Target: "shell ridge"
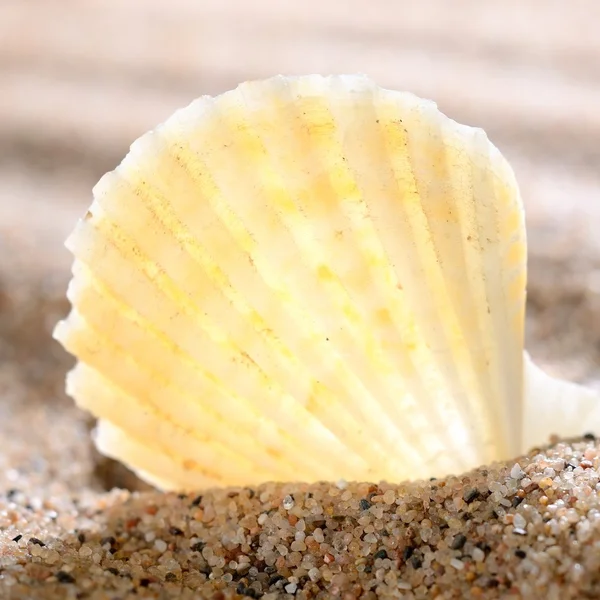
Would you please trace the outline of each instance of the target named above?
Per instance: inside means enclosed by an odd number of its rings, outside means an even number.
[[[285,98],[277,98],[268,113],[277,125],[279,117],[289,125],[284,143],[293,148],[293,170],[288,170],[292,160],[276,159],[275,143],[280,148],[279,138],[265,140],[264,135],[265,128],[261,122],[256,123],[254,114],[249,117],[250,122],[254,122],[254,129],[262,140],[266,152],[271,162],[276,161],[275,171],[282,174],[287,182],[295,180],[295,172],[312,173],[316,164],[322,165],[321,157],[316,157],[314,147],[316,142],[311,132],[315,124],[314,116],[316,112],[321,111],[324,107],[313,102],[313,96],[308,93],[305,97],[290,84],[292,89],[286,91]],[[319,202],[309,189],[309,195],[302,192],[304,185],[298,191],[293,185],[290,192],[296,199],[296,215],[307,223],[319,222],[326,217],[319,214],[323,198],[336,194],[328,178],[323,182],[324,188],[321,192],[315,191],[319,198]],[[319,258],[324,256],[320,247],[321,242],[328,244],[328,240],[322,240],[320,235],[311,226],[307,231],[307,237],[310,237],[313,247],[317,244],[317,255],[313,262],[314,271],[319,263],[324,264]],[[327,222],[333,227],[347,227],[348,222],[345,214],[341,213],[337,215],[330,213]],[[353,300],[353,295],[338,275],[337,283],[349,299]],[[293,139],[303,139],[302,147],[294,147]],[[318,124],[318,131],[329,131],[329,126]],[[360,375],[360,365],[355,362],[352,369]],[[362,382],[372,394],[373,392],[363,376]],[[297,230],[299,225],[292,222],[288,228]],[[405,447],[401,452],[410,454],[410,448]],[[291,102],[288,93],[291,98],[300,98],[296,103]],[[314,101],[322,101],[321,97],[315,94]],[[381,390],[373,396],[379,399]],[[340,272],[336,269],[331,268],[332,273]],[[344,219],[344,223],[339,223],[339,217]],[[330,255],[334,256],[339,253],[332,251]],[[275,131],[281,131],[281,128],[276,126]],[[360,314],[357,318],[364,318]],[[403,433],[399,430],[397,435]]]
[[[162,451],[173,454],[173,442],[175,438],[166,431],[170,430],[187,438],[193,438],[197,444],[197,449],[205,448],[204,456],[210,461],[206,464],[221,466],[221,473],[204,467],[202,472],[209,473],[213,479],[224,481],[228,473],[239,476],[246,472],[264,474],[268,472],[263,468],[259,468],[249,461],[247,457],[231,451],[229,446],[211,436],[209,432],[202,433],[193,429],[190,420],[180,420],[164,411],[149,394],[143,395],[144,401],[136,400],[141,395],[135,393],[134,388],[130,388],[123,378],[109,380],[99,376],[107,359],[105,354],[119,358],[123,372],[130,376],[135,370],[141,380],[145,379],[159,389],[164,382],[159,381],[155,372],[146,371],[137,364],[134,358],[123,351],[121,347],[113,343],[106,343],[106,336],[78,313],[72,312],[65,325],[70,328],[70,336],[67,345],[70,349],[78,349],[82,354],[81,368],[72,372],[71,381],[78,381],[79,373],[86,371],[88,380],[92,369],[98,373],[95,379],[99,384],[95,395],[89,382],[85,394],[88,399],[78,398],[77,390],[72,382],[69,392],[73,394],[78,404],[86,409],[90,409],[90,396],[97,399],[99,390],[111,388],[114,399],[113,408],[137,406],[138,420],[123,420],[122,424],[128,425],[131,431],[142,432],[147,442],[149,434],[140,425],[142,418],[152,413],[160,429],[154,431],[155,437],[153,441],[160,443]],[[109,411],[112,419],[119,415],[119,410]],[[190,393],[179,389],[185,398]],[[181,456],[185,460],[193,460],[190,456]],[[128,401],[117,403],[117,398]],[[108,414],[100,414],[101,417],[108,418]],[[104,346],[104,356],[100,349]],[[164,443],[166,438],[170,445]],[[99,405],[94,404],[97,410]]]
[[[423,267],[435,273],[436,287],[430,288],[429,293],[436,301],[433,305],[440,323],[449,322],[450,329],[439,329],[447,344],[452,346],[454,368],[449,363],[439,371],[453,389],[453,396],[461,402],[463,419],[468,415],[482,421],[482,416],[474,404],[472,355],[468,351],[467,341],[476,342],[478,336],[472,332],[468,318],[470,314],[464,295],[454,295],[453,290],[465,275],[464,257],[454,250],[451,256],[458,264],[449,261],[448,246],[453,242],[463,247],[460,233],[463,225],[453,177],[448,162],[448,141],[445,130],[446,119],[433,103],[416,103],[410,98],[399,126],[405,130],[405,150],[408,167],[404,176],[409,177],[419,201],[407,203],[405,216],[410,234],[416,238],[415,251]],[[454,431],[461,443],[465,443],[465,435],[476,435],[470,439],[481,448],[485,442],[481,435],[485,428],[480,426],[471,427],[460,435]],[[448,311],[445,315],[440,312],[441,298],[446,298]],[[435,353],[434,358],[438,364],[448,351],[444,349],[444,354]],[[460,395],[456,396],[457,379],[461,381]],[[393,104],[404,104],[405,98],[398,97]],[[394,166],[396,186],[401,181]],[[415,232],[420,229],[423,235],[419,240]],[[418,314],[418,308],[413,299],[412,307]],[[435,331],[430,330],[429,335],[435,337]],[[388,147],[391,156],[394,149]]]
[[[306,432],[306,436],[307,435],[309,434],[311,430],[310,430]],[[224,381],[222,378],[221,380],[221,384],[222,386]],[[315,459],[318,459],[318,456],[315,456]],[[346,457],[346,460],[349,460],[349,457]],[[239,363],[242,364],[246,364],[244,363]],[[318,438],[316,439],[320,439],[322,438]],[[128,247],[130,245],[129,243]],[[148,276],[147,273],[146,276]],[[150,280],[149,280],[150,282],[152,281]],[[225,387],[227,387],[226,385]]]
[[[360,456],[361,449],[362,450],[364,446],[359,443],[357,443],[354,447],[354,452],[358,452]],[[339,421],[339,417],[333,418],[333,414],[330,418],[330,421],[333,422],[337,423]],[[127,245],[131,245],[129,243],[129,241]]]
[[[218,472],[180,454],[178,450],[179,445],[191,443],[188,437],[180,430],[171,427],[171,423],[156,419],[152,420],[152,414],[144,410],[128,411],[114,410],[116,404],[122,407],[121,400],[128,395],[100,376],[98,371],[88,364],[80,363],[67,375],[67,387],[70,395],[82,409],[87,410],[92,403],[96,408],[100,405],[100,410],[95,414],[99,419],[109,422],[115,427],[127,427],[130,436],[139,444],[151,448],[155,448],[170,461],[184,471],[192,473],[218,485],[223,485],[225,479],[222,472]],[[160,429],[153,429],[151,423],[160,422]],[[195,457],[205,457],[205,453],[201,453]],[[111,414],[110,421],[105,412]],[[86,401],[80,401],[85,395]],[[114,420],[114,414],[120,415]],[[84,386],[79,385],[83,380]]]
[[[124,302],[118,299],[118,295],[92,275],[89,275],[89,282],[84,291],[89,296],[91,290],[100,296],[95,302],[102,300],[123,317],[118,322],[118,330],[125,333],[127,325],[123,322],[123,318],[132,323],[143,337],[139,340],[142,346],[151,344],[153,339],[158,339],[159,343],[167,347],[168,352],[174,355],[174,361],[183,361],[195,371],[199,371],[201,379],[198,386],[193,380],[189,382],[194,390],[202,389],[202,385],[206,386],[220,401],[216,403],[216,409],[210,404],[202,402],[202,414],[193,419],[194,423],[202,424],[202,429],[207,436],[213,435],[226,446],[235,447],[237,441],[243,441],[245,447],[244,454],[257,461],[262,459],[268,463],[272,463],[271,453],[279,453],[281,446],[290,452],[290,447],[298,453],[299,448],[294,447],[295,440],[284,431],[273,432],[277,437],[271,442],[275,447],[270,448],[269,444],[265,444],[266,455],[262,458],[253,447],[254,436],[244,433],[249,419],[261,417],[230,388],[226,388],[209,373],[203,371],[199,363],[195,361],[182,349],[172,342],[160,331],[131,308],[123,308]],[[315,471],[324,474],[323,467],[315,457],[312,461],[304,454],[298,457],[298,465],[299,473],[304,473],[308,465],[308,473]],[[71,295],[72,302],[85,311],[89,303],[89,313],[95,304],[93,296],[87,300]],[[100,322],[92,323],[97,327],[107,324],[108,318],[101,314]],[[240,429],[236,431],[218,425],[225,425],[229,422]],[[157,369],[157,366],[144,363],[145,369]],[[162,353],[162,361],[168,366],[167,357]],[[189,419],[179,419],[178,423],[187,424]]]
[[[406,167],[402,166],[403,175],[399,176],[396,169],[385,155],[377,155],[378,167],[372,171],[378,179],[362,179],[361,188],[373,190],[372,196],[374,203],[370,205],[373,221],[388,256],[392,257],[391,261],[397,274],[398,280],[403,282],[403,293],[413,314],[422,316],[423,300],[416,304],[410,301],[410,287],[417,281],[419,287],[424,279],[414,273],[421,261],[417,260],[413,219],[410,212],[416,210],[413,206],[415,199],[406,195],[413,184],[403,180],[408,176]],[[401,152],[397,148],[404,143],[390,137],[392,126],[396,129],[399,115],[407,113],[411,107],[399,109],[398,103],[402,101],[402,95],[394,96],[393,110],[388,105],[385,112],[379,104],[374,120],[383,121],[376,130],[384,147],[390,152]],[[357,159],[363,160],[364,153],[360,145],[353,150],[353,154],[348,154],[352,166]],[[457,456],[461,456],[462,444],[453,444],[452,437],[447,437],[447,447],[454,447]],[[422,357],[425,348],[414,348],[412,359]],[[426,350],[436,364],[441,360],[432,348]],[[473,458],[465,455],[461,458],[463,465],[473,464]],[[440,432],[449,432],[447,425],[450,416],[446,415]],[[398,216],[392,219],[388,213],[392,206]],[[352,143],[353,135],[347,135],[346,144]],[[400,268],[403,261],[409,271]],[[434,375],[429,368],[428,379]],[[359,172],[358,167],[353,166],[354,172]],[[413,255],[406,252],[412,249]],[[431,299],[426,295],[426,302]],[[401,187],[407,185],[406,191]],[[417,194],[416,189],[411,193]],[[365,128],[361,120],[361,127]],[[396,246],[401,242],[401,247]]]
[[[436,132],[442,142],[443,150],[440,157],[440,163],[443,174],[441,180],[446,180],[450,193],[445,196],[453,198],[453,202],[447,206],[446,226],[437,211],[437,202],[429,204],[425,207],[426,217],[431,228],[437,230],[434,244],[449,296],[460,328],[464,344],[467,371],[464,376],[475,397],[486,398],[490,384],[489,367],[491,363],[490,349],[487,343],[489,336],[482,314],[482,303],[486,300],[484,283],[474,276],[479,265],[473,256],[471,245],[479,242],[479,221],[476,216],[478,201],[475,197],[472,179],[473,155],[467,141],[476,129],[460,125],[445,117],[437,123]],[[498,447],[499,441],[483,422],[494,423],[493,413],[488,409],[477,427],[490,454]],[[461,252],[452,252],[452,244],[461,248]],[[464,166],[459,160],[465,160]]]
[[[508,310],[509,304],[507,275],[509,271],[501,256],[499,261],[482,247],[481,257],[486,279],[487,302],[490,313],[489,319],[497,349],[495,360],[498,366],[493,373],[495,377],[495,386],[498,391],[498,400],[496,404],[496,426],[501,427],[507,446],[504,450],[505,456],[520,450],[521,424],[517,421],[511,424],[510,414],[521,414],[522,408],[520,391],[523,379],[522,370],[517,366],[522,362],[517,349],[523,346],[523,331],[514,332],[510,326],[512,320]],[[493,180],[491,167],[477,169],[478,179],[474,179],[474,185],[479,187],[476,195],[492,205],[482,216],[485,206],[483,202],[476,206],[480,215],[481,231],[487,242],[497,240],[499,247],[498,254],[505,256],[509,255],[506,246],[511,242],[499,243],[502,239],[507,237],[502,227],[497,190]],[[490,165],[493,152],[485,134],[480,130],[471,138],[476,155],[480,156]],[[509,201],[513,207],[519,206],[520,198],[512,196]],[[508,211],[504,206],[503,215]],[[525,268],[524,262],[520,267]],[[524,231],[524,224],[520,229]],[[521,309],[524,310],[524,301]]]
[[[307,122],[308,110],[297,106],[293,118],[298,117],[304,125],[302,129],[307,130],[311,141],[310,146],[313,159],[307,166],[308,170],[314,169],[315,164],[323,165],[328,174],[328,184],[336,199],[332,204],[338,215],[331,215],[326,220],[334,230],[337,226],[354,234],[352,246],[357,246],[359,252],[354,260],[352,247],[343,248],[341,242],[339,251],[331,251],[332,261],[336,256],[349,255],[349,261],[363,259],[370,261],[375,260],[369,253],[365,240],[367,235],[373,238],[375,231],[370,224],[368,233],[359,234],[361,225],[366,232],[367,222],[371,223],[368,207],[346,163],[342,146],[340,128],[344,126],[344,118],[339,115],[335,117],[337,96],[323,94],[319,107],[323,123],[318,129],[331,130],[331,136],[322,141],[322,136],[314,135]],[[388,400],[384,409],[397,423],[413,423],[413,427],[407,429],[405,425],[403,433],[409,443],[420,449],[419,442],[414,438],[418,431],[422,433],[430,423],[416,423],[404,403],[401,411],[398,405],[398,398],[391,397],[392,389],[384,389],[383,392]],[[380,336],[383,330],[369,316],[370,307],[363,304],[360,295],[362,283],[355,283],[351,288],[342,282],[349,295],[361,308],[361,319],[370,321],[366,331],[376,328]],[[398,369],[398,362],[393,367],[388,358],[388,351],[384,350],[383,337],[376,337],[372,343],[379,346],[379,356],[377,360],[385,362],[387,371],[392,374]],[[369,290],[379,285],[378,279],[383,277],[378,267],[371,264],[369,270]],[[404,375],[401,388],[412,390],[404,394],[412,394],[412,398],[418,398],[412,378]],[[332,178],[334,173],[338,173],[342,188],[338,188]],[[387,327],[397,344],[400,340],[394,335],[395,329]],[[333,270],[340,274],[342,265],[338,263]],[[379,240],[377,240],[378,252],[383,253]],[[325,240],[328,245],[335,244],[335,240]],[[334,162],[337,156],[341,157],[339,165]],[[316,212],[312,221],[318,221],[319,216]],[[366,92],[371,92],[371,86],[366,86]],[[383,393],[378,387],[378,398]],[[361,368],[354,363],[353,368]],[[388,388],[390,376],[387,374]],[[426,460],[422,455],[420,461]],[[434,439],[432,446],[437,445]]]
[[[186,470],[168,456],[142,443],[137,438],[132,437],[121,428],[104,419],[99,419],[93,434],[94,443],[100,452],[107,457],[126,462],[135,473],[146,481],[164,490],[197,490],[199,485],[203,488],[212,488],[220,485],[217,481],[204,477],[194,470]],[[115,448],[119,449],[118,453]]]
[[[394,178],[392,168],[386,156],[376,152],[376,148],[385,148],[388,142],[382,135],[382,127],[379,123],[387,123],[388,115],[379,116],[381,97],[378,93],[374,102],[373,90],[369,90],[364,103],[349,106],[344,103],[336,103],[336,112],[343,114],[352,110],[344,118],[349,129],[340,141],[348,158],[348,168],[352,167],[355,179],[368,208],[369,222],[376,233],[381,251],[391,266],[396,288],[401,279],[398,270],[393,268],[393,261],[389,247],[383,241],[380,228],[377,224],[378,217],[374,213],[378,206],[372,202],[379,197],[388,198],[389,194],[384,187],[373,194],[369,203],[364,190],[376,188],[383,185],[384,169]],[[431,390],[425,391],[426,383],[414,360],[420,346],[411,347],[416,339],[410,328],[416,329],[416,324],[406,327],[407,322],[414,322],[413,312],[401,309],[397,302],[393,303],[394,296],[401,293],[404,298],[405,292],[396,289],[390,293],[390,310],[392,319],[403,333],[404,339],[399,338],[396,343],[403,349],[396,357],[396,366],[402,371],[405,385],[411,385],[413,398],[424,399],[429,395]],[[424,441],[429,452],[439,440],[445,440],[445,449],[453,447],[453,441],[447,434],[447,421],[435,411],[429,411],[427,423],[433,426],[433,437],[427,437]],[[377,181],[365,180],[360,168],[356,164],[355,158],[365,162],[368,158],[378,163],[370,166],[373,172],[377,171]],[[388,93],[385,97],[393,96],[394,101],[405,100],[410,104],[412,98],[400,93]],[[402,195],[395,192],[393,199],[389,198],[389,203],[397,205]],[[370,137],[361,142],[358,147],[351,146],[355,141],[368,133]],[[397,119],[404,109],[399,111],[394,107],[393,118]],[[457,459],[461,449],[457,448],[457,452],[451,453],[453,459]],[[401,227],[395,231],[398,236],[403,236]],[[427,428],[420,428],[420,436],[424,435]],[[383,218],[386,228],[391,221]],[[406,217],[402,216],[400,222],[406,222]],[[369,111],[369,120],[363,115]],[[403,207],[397,206],[398,211],[404,211]],[[362,179],[362,183],[356,178],[359,174]],[[462,464],[463,469],[470,462]],[[403,282],[402,288],[406,287]],[[401,301],[406,304],[405,299]]]
[[[364,448],[359,444],[355,444],[353,451],[358,453],[360,455],[362,452],[364,455]],[[339,416],[335,419],[330,419],[339,430],[339,420],[340,422]],[[205,157],[195,156],[195,161],[205,160]],[[187,172],[193,173],[194,169],[186,165],[185,168],[189,171]],[[220,201],[222,207],[225,207],[225,202],[222,198]],[[304,410],[307,408],[300,405],[298,407]],[[231,212],[231,208],[223,208],[229,212]],[[202,151],[206,153],[207,149],[203,147]],[[256,263],[257,261],[254,256],[253,262]],[[242,227],[244,225],[239,224],[238,227]],[[250,236],[250,234],[247,235]]]
[[[417,191],[423,201],[414,204],[413,229],[420,226],[425,236],[419,251],[429,266],[430,293],[439,318],[441,338],[451,351],[452,360],[444,363],[443,369],[447,374],[447,382],[451,384],[452,394],[462,408],[464,421],[472,423],[468,433],[479,447],[481,455],[491,460],[492,449],[489,444],[487,423],[492,422],[487,418],[489,408],[478,401],[480,392],[477,388],[486,383],[477,375],[467,343],[468,332],[473,329],[472,320],[463,310],[463,297],[459,294],[453,295],[454,282],[450,276],[442,248],[443,242],[443,225],[438,228],[434,217],[435,190],[431,189],[431,181],[447,181],[448,177],[435,170],[441,168],[447,172],[447,149],[448,141],[441,128],[446,118],[440,113],[428,115],[429,107],[416,107],[411,113],[407,127],[407,150]],[[427,152],[430,142],[434,143],[442,150]],[[454,196],[446,191],[444,195],[444,203]],[[449,208],[457,209],[455,200]],[[445,350],[444,356],[449,356]]]
[[[226,138],[227,134],[221,131],[219,139],[229,139],[228,146],[233,143],[232,151],[237,148],[237,152],[231,156],[232,161],[236,155],[244,156],[244,163],[236,164],[236,170],[244,174],[244,181],[257,182],[250,185],[261,191],[260,195],[266,199],[263,210],[268,206],[270,217],[280,223],[284,231],[288,233],[293,228],[296,233],[301,226],[306,224],[305,217],[281,185],[277,185],[277,171],[272,165],[260,135],[252,125],[255,114],[249,115],[248,111],[240,110],[239,101],[234,105],[227,105],[227,109],[220,107],[222,115],[227,114],[221,122],[230,135],[235,131],[235,137]],[[375,424],[373,412],[368,413],[363,410],[360,403],[355,402],[352,408],[346,403],[344,407],[347,417],[351,418],[349,408],[353,409],[355,422],[343,433],[347,437],[352,430],[354,436],[364,436],[365,419]],[[306,256],[306,246],[302,246],[309,238],[310,232],[303,229],[294,243],[299,252],[305,251],[301,256]],[[302,273],[306,273],[307,285],[311,278],[310,269],[297,261],[295,253],[294,257],[296,278]],[[296,285],[296,281],[287,279],[282,261],[280,262],[277,279],[287,285]],[[253,222],[254,226],[262,227],[251,212],[242,217],[249,223]],[[268,235],[266,229],[254,229],[257,238]],[[227,197],[232,198],[239,196],[230,184]],[[384,449],[380,447],[378,461],[386,461]],[[371,451],[379,447],[379,443],[371,439],[369,443]],[[336,428],[339,415],[336,420],[332,412],[329,420]],[[351,388],[346,390],[346,399],[351,398],[355,390]],[[248,207],[242,202],[237,205],[237,210],[242,211]],[[286,101],[281,100],[286,108],[291,104],[286,96]],[[323,385],[319,384],[318,389],[325,392]],[[323,411],[326,406],[322,404],[317,407]],[[295,219],[287,223],[286,219]],[[261,262],[255,258],[255,263]],[[278,267],[273,262],[271,266]],[[337,401],[333,395],[331,399]]]
[[[426,127],[419,128],[417,136],[408,135],[409,152],[422,176],[416,176],[416,181],[421,183],[423,200],[420,204],[430,237],[431,247],[443,281],[443,289],[456,321],[449,338],[455,346],[457,371],[469,403],[469,410],[477,420],[476,429],[490,461],[495,449],[503,446],[504,438],[498,439],[487,424],[495,425],[493,398],[489,392],[492,381],[489,371],[491,360],[486,342],[489,328],[481,319],[481,302],[486,300],[485,289],[480,292],[480,282],[473,271],[478,265],[471,264],[469,269],[466,262],[471,237],[478,239],[481,220],[477,216],[479,201],[474,191],[472,177],[474,153],[468,142],[474,132],[472,128],[456,125],[443,117],[429,119]],[[466,153],[466,174],[459,162],[462,152]],[[458,179],[462,172],[468,179]],[[479,402],[479,398],[486,398],[489,402]]]
[[[285,122],[289,125],[297,122],[301,124],[296,131],[293,125],[290,125],[288,135],[293,138],[303,136],[305,131],[310,137],[310,142],[304,145],[305,151],[297,151],[293,156],[301,156],[297,161],[302,162],[302,169],[309,173],[314,172],[315,164],[324,166],[324,171],[328,173],[330,164],[323,154],[316,154],[316,147],[319,143],[321,131],[328,131],[336,128],[327,120],[321,124],[320,120],[314,121],[313,115],[318,112],[322,116],[325,109],[330,116],[330,109],[323,104],[323,94],[308,94],[295,104],[282,100],[285,107]],[[313,199],[309,196],[300,209],[305,218],[310,219],[312,223],[318,222],[326,217],[318,214],[319,207],[315,207]],[[339,215],[331,214],[326,220],[333,230],[337,227],[347,228],[350,223],[348,216],[344,211],[338,211]],[[335,190],[329,177],[327,184],[330,187],[321,193],[314,196],[319,199],[329,196]],[[343,249],[337,251],[331,249],[331,257],[346,253]],[[355,300],[353,293],[341,280],[342,285],[350,297]],[[301,93],[292,89],[291,94],[296,98],[301,97]],[[277,105],[268,112],[272,115],[277,114]],[[334,142],[328,138],[322,143],[329,146]],[[426,460],[422,454],[419,460],[421,464],[426,464]],[[405,423],[408,415],[404,414],[399,422]],[[390,403],[384,409],[390,416]],[[352,368],[358,371],[360,366],[355,363]],[[336,197],[340,202],[344,202],[341,194]],[[331,271],[339,273],[339,269],[334,266]],[[279,124],[276,120],[276,130],[281,131]],[[293,179],[291,175],[285,178],[288,182]],[[313,130],[320,134],[316,137],[312,134]],[[330,240],[324,240],[323,243],[330,244]],[[380,399],[382,391],[375,396]],[[340,225],[339,220],[340,216],[344,222]],[[277,170],[280,171],[285,167],[279,166]],[[258,129],[265,131],[259,124]],[[364,318],[364,309],[360,318]],[[338,200],[331,203],[335,206]],[[384,391],[389,398],[389,392]],[[289,111],[293,112],[288,118]],[[271,146],[277,143],[272,141]],[[277,147],[283,145],[278,143]],[[406,427],[403,433],[406,433]],[[409,432],[409,441],[411,432]]]

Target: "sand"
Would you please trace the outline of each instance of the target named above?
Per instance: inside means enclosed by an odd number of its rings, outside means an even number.
[[[40,498],[16,487],[0,500],[1,590],[10,597],[128,598],[133,597],[191,598],[345,598],[544,598],[553,599],[596,597],[600,583],[600,516],[599,483],[600,448],[594,437],[575,443],[560,443],[542,453],[534,453],[509,466],[496,465],[457,477],[401,485],[362,483],[266,484],[256,488],[232,488],[190,495],[135,493],[115,489],[112,493]]]
[[[490,6],[471,0],[448,4],[439,0],[411,3],[359,0],[351,12],[337,2],[276,3],[272,0],[241,3],[231,0],[146,2],[143,14],[135,0],[106,0],[70,5],[51,0],[0,5],[0,326],[0,598],[221,598],[225,597],[302,598],[600,598],[600,532],[598,528],[598,442],[591,438],[562,444],[456,478],[407,484],[268,484],[255,490],[223,490],[181,497],[152,491],[124,468],[98,456],[90,441],[91,420],[63,395],[64,375],[72,362],[49,337],[53,324],[69,310],[64,296],[71,261],[61,242],[90,202],[92,185],[121,159],[132,140],[199,94],[223,91],[241,80],[278,73],[363,71],[382,84],[432,97],[456,120],[483,126],[515,167],[527,207],[531,250],[527,344],[535,359],[553,373],[595,385],[600,381],[600,248],[595,231],[600,220],[599,152],[600,50],[597,33],[598,3],[546,3],[542,12],[534,0]]]

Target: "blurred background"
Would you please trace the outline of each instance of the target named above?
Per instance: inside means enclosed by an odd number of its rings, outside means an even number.
[[[70,362],[48,336],[54,322],[68,310],[64,296],[71,259],[62,246],[64,238],[91,201],[91,189],[100,176],[118,164],[133,140],[199,95],[224,92],[242,81],[280,74],[364,72],[385,87],[407,90],[436,101],[444,112],[460,122],[483,127],[513,165],[527,206],[531,246],[528,345],[535,357],[553,373],[594,383],[600,373],[600,10],[598,0],[506,0],[494,3],[477,0],[347,0],[78,0],[0,0],[0,423],[41,427],[51,422],[53,438],[81,436],[69,446],[46,439],[31,439],[30,451],[10,462],[36,467],[45,478],[53,455],[82,460],[81,478],[87,482],[89,464],[96,464],[91,450],[86,455],[88,423],[62,395],[64,371]],[[31,455],[46,456],[37,468]]]

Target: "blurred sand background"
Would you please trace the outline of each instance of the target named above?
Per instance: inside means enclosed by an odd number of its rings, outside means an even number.
[[[531,248],[529,346],[534,356],[555,373],[594,382],[600,373],[600,81],[600,5],[597,1],[507,0],[501,2],[422,0],[412,3],[393,0],[316,1],[234,0],[81,0],[5,0],[0,3],[0,441],[2,445],[0,488],[7,488],[25,472],[39,486],[107,485],[95,477],[96,459],[89,445],[87,421],[62,394],[63,375],[70,362],[48,335],[55,321],[68,310],[64,296],[71,259],[61,243],[91,200],[91,188],[104,172],[115,167],[134,139],[197,96],[222,92],[245,80],[278,74],[365,72],[383,86],[406,90],[436,100],[443,111],[460,122],[483,127],[515,167],[528,211]]]

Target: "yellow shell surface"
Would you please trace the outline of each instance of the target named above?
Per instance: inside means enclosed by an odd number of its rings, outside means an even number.
[[[247,83],[217,98],[202,97],[135,142],[121,165],[97,184],[91,208],[67,242],[76,259],[69,297],[74,308],[55,335],[80,361],[68,377],[68,390],[78,404],[99,418],[97,445],[161,487],[183,489],[278,480],[391,480],[444,475],[517,454],[523,447],[524,382],[523,339],[526,272],[526,248],[523,208],[511,168],[481,130],[459,125],[439,112],[435,105],[410,94],[383,90],[361,76],[311,76]]]

